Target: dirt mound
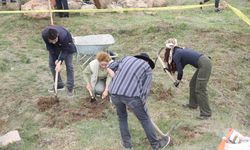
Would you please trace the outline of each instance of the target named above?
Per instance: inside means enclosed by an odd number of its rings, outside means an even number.
[[[106,118],[108,114],[109,113],[113,113],[113,109],[109,100],[101,101],[100,99],[99,101],[94,103],[90,103],[90,98],[82,98],[80,103],[79,106],[70,107],[67,100],[60,100],[60,104],[58,100],[59,99],[55,99],[52,97],[47,98],[45,97],[41,97],[43,98],[39,98],[39,100],[37,104],[38,106],[39,111],[46,111],[46,115],[47,117],[43,121],[44,126],[50,127],[63,128],[68,125],[78,121],[90,119],[95,119]]]
[[[42,112],[48,109],[49,109],[54,105],[59,103],[59,99],[56,97],[40,97],[38,100],[37,105],[39,109],[39,111],[43,111]]]
[[[200,136],[204,133],[200,131],[196,131],[196,127],[182,126],[184,127],[180,127],[178,130],[179,134],[186,139],[190,139],[188,140],[192,139],[195,139],[200,137]]]

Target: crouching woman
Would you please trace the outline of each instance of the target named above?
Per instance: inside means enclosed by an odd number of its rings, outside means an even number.
[[[89,65],[84,69],[83,73],[84,79],[86,83],[86,87],[89,92],[90,92],[92,97],[91,102],[95,102],[95,98],[93,98],[97,95],[100,95],[102,98],[103,99],[107,97],[108,95],[108,87],[111,80],[111,76],[109,75],[107,67],[109,63],[111,60],[111,58],[108,53],[104,52],[100,52],[96,54],[96,59],[95,59],[89,63]]]

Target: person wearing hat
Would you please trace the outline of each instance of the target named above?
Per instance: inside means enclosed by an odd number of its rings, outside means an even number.
[[[116,108],[119,121],[120,132],[122,140],[122,146],[126,149],[131,149],[132,147],[131,137],[130,133],[128,129],[127,114],[127,107],[132,111],[140,122],[145,132],[150,143],[152,148],[156,150],[161,149],[168,145],[170,141],[170,137],[166,136],[161,139],[157,139],[156,135],[155,130],[152,123],[147,111],[146,100],[150,90],[152,79],[152,70],[155,66],[154,62],[152,61],[146,53],[141,53],[140,55],[123,57],[121,60],[112,62],[108,67],[114,72],[114,74],[109,86],[109,94],[111,95],[111,99]]]
[[[184,67],[189,64],[197,69],[192,78],[189,85],[190,87],[190,92],[189,103],[184,105],[182,105],[186,108],[195,109],[199,106],[200,110],[200,116],[196,118],[203,119],[207,119],[212,116],[211,115],[211,110],[208,102],[207,85],[207,84],[209,80],[212,68],[211,60],[206,56],[198,52],[191,49],[178,47],[177,40],[173,38],[166,40],[165,58],[164,61],[166,62],[167,66],[167,70],[171,73],[175,73],[176,71],[178,72],[177,76],[177,80],[174,83],[175,86],[178,87],[181,80],[182,80]]]

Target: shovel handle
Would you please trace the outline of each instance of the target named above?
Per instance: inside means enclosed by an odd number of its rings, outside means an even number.
[[[160,57],[159,54],[157,57],[160,62],[162,66],[162,67],[166,68],[166,66],[163,61]],[[175,81],[175,80],[171,74],[167,71],[166,72],[167,74],[174,83]]]
[[[55,78],[55,82],[54,87],[55,93],[57,96],[57,92],[58,82],[58,71],[56,71]]]
[[[89,95],[90,93],[91,98],[94,98],[92,91],[88,89]]]
[[[163,137],[167,135],[168,134],[164,134],[154,122],[151,118],[151,120],[152,124],[157,133],[158,133]]]

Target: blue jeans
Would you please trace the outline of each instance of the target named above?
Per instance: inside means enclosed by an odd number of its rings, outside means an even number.
[[[141,99],[136,97],[129,97],[117,95],[111,95],[111,99],[116,108],[118,117],[119,119],[119,123],[120,131],[123,143],[123,146],[126,148],[130,148],[132,147],[131,136],[128,129],[127,115],[127,111],[126,107],[127,107],[132,110],[135,115],[140,122],[153,149],[156,148],[159,144],[159,142],[156,136],[154,127],[153,126],[150,118],[147,112],[147,109],[145,104],[143,104]]]
[[[64,60],[66,66],[67,78],[67,86],[68,90],[72,90],[74,86],[74,70],[72,62],[73,56],[73,54],[70,54],[66,55],[66,56]],[[50,53],[49,56],[49,66],[53,76],[53,79],[55,79],[55,70],[56,64],[55,66],[55,61],[51,55]],[[58,85],[59,87],[64,86],[64,84],[61,78],[60,73],[58,75]]]

